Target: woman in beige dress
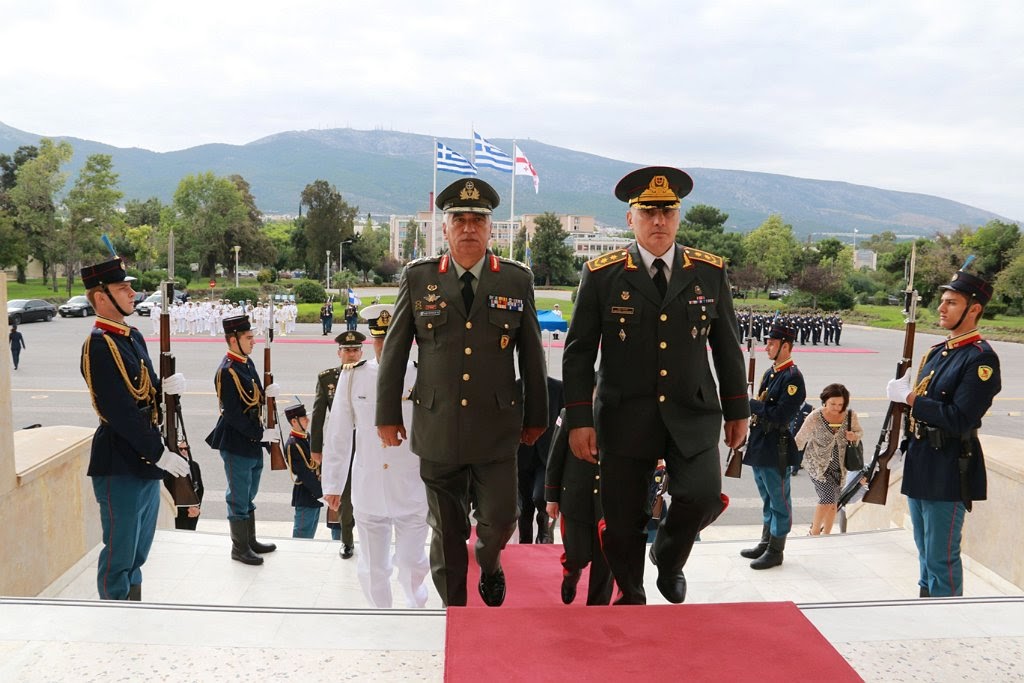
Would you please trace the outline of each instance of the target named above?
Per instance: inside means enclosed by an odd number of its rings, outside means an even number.
[[[838,496],[846,476],[844,463],[847,444],[856,444],[864,434],[856,413],[849,409],[850,392],[842,384],[834,383],[825,387],[820,396],[822,407],[814,410],[808,415],[799,431],[795,436],[797,447],[804,450],[803,466],[807,470],[819,499],[815,511],[810,531],[810,535],[830,534],[836,516]]]

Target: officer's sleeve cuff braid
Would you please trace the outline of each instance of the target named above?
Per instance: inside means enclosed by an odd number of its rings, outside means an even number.
[[[724,419],[729,420],[745,419],[751,416],[750,403],[745,393],[741,395],[730,397],[722,397],[721,400]]]

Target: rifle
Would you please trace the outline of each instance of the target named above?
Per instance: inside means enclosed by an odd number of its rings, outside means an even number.
[[[273,301],[269,308],[269,323],[266,340],[264,347],[264,372],[263,379],[264,389],[274,382],[271,367],[271,350],[274,334],[274,312]],[[272,470],[280,470],[287,469],[280,442],[270,442],[270,458]],[[266,400],[266,429],[273,429],[277,427],[280,433],[277,417],[276,399],[268,396]]]
[[[882,505],[886,504],[890,477],[889,462],[899,449],[901,433],[910,414],[905,403],[890,402],[878,442],[875,448],[871,463],[862,470],[864,476],[869,478],[868,487],[862,502]],[[916,244],[914,244],[909,262],[906,288],[904,292],[905,334],[902,356],[897,366],[895,377],[898,379],[911,369],[916,329],[916,318],[918,294],[913,285],[916,260]],[[855,482],[860,483],[860,477]]]
[[[748,318],[748,333],[746,338],[748,358],[747,382],[748,394],[753,397],[755,389],[755,361],[752,326],[754,313],[752,308]],[[741,478],[743,451],[746,441],[736,448],[731,448],[727,457],[724,476],[734,478]]]
[[[192,460],[178,395],[163,395],[163,438],[168,449],[189,461],[191,472]],[[163,303],[160,318],[160,352],[159,373],[161,382],[175,373],[176,361],[170,349],[170,303],[174,301],[174,281],[165,281],[160,284]],[[200,505],[198,490],[191,475],[173,478],[171,493],[176,507],[191,507]],[[173,263],[174,255],[172,230],[169,240],[168,267],[169,277],[173,272]]]

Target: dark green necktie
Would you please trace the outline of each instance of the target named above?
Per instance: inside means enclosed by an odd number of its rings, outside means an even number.
[[[652,279],[662,299],[664,299],[667,289],[667,279],[664,270],[666,266],[665,262],[660,258],[656,258],[653,263],[656,272]]]

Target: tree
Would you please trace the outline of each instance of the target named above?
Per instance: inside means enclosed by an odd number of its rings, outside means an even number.
[[[76,273],[84,259],[91,261],[102,260],[109,256],[99,238],[102,233],[119,233],[123,220],[116,207],[123,194],[118,188],[118,175],[113,169],[112,156],[104,154],[93,154],[87,158],[65,200],[67,216],[60,231],[60,239],[66,274],[67,296],[71,295]]]
[[[17,222],[17,207],[9,194],[16,184],[18,168],[28,161],[37,157],[40,150],[34,146],[26,145],[18,148],[12,155],[0,154],[0,269],[13,265],[17,267],[17,282],[24,284],[26,280],[25,269],[29,255],[29,246],[27,230]]]
[[[301,206],[308,207],[304,224],[304,231],[306,239],[306,261],[313,273],[324,273],[328,251],[345,239],[352,239],[354,232],[354,219],[358,212],[358,207],[349,207],[335,187],[324,180],[317,180],[305,187],[301,195]]]
[[[844,244],[837,238],[831,237],[819,241],[816,246],[817,250],[823,261],[829,261],[835,264],[840,254],[844,248]]]
[[[993,283],[996,294],[1006,298],[1015,303],[1018,309],[1024,308],[1024,253],[1020,253],[1000,272]],[[1018,310],[1018,314],[1022,311]]]
[[[791,274],[799,252],[799,246],[793,233],[792,226],[784,223],[780,215],[772,214],[761,225],[746,236],[742,242],[748,254],[756,254],[757,266],[764,278],[759,284],[766,289],[771,285],[788,280]]]
[[[811,307],[816,309],[818,305],[818,299],[822,296],[838,292],[842,286],[843,281],[833,269],[814,264],[806,266],[792,281],[798,289],[812,295]]]
[[[405,235],[401,247],[401,253],[404,260],[409,261],[424,255],[425,249],[425,236],[419,227],[419,221],[414,217],[407,222]]]
[[[388,255],[390,240],[390,231],[388,226],[383,224],[375,228],[369,219],[361,235],[357,236],[351,246],[344,251],[355,263],[362,276],[364,283],[368,278],[369,270],[377,270]]]
[[[277,253],[277,259],[275,265],[277,270],[289,270],[297,268],[302,265],[302,261],[296,258],[296,252],[292,241],[295,234],[299,229],[295,220],[290,221],[266,221],[261,230]]]
[[[725,224],[729,216],[715,207],[703,204],[697,204],[689,208],[680,222],[676,237],[676,241],[685,245],[720,255],[733,265],[738,266],[742,264],[745,256],[742,236],[737,233],[725,233]]]
[[[991,276],[1003,270],[1010,262],[1014,251],[1020,241],[1020,230],[1016,224],[1003,222],[998,220],[991,220],[964,240],[965,246],[978,257],[975,266],[977,272]]]
[[[16,208],[16,220],[18,227],[24,230],[27,237],[29,253],[41,262],[44,280],[52,273],[54,290],[56,292],[56,271],[53,267],[59,256],[59,243],[57,236],[60,221],[57,215],[57,196],[66,183],[67,176],[60,168],[71,160],[73,153],[72,146],[66,142],[55,143],[46,137],[40,141],[39,154],[19,166],[16,183],[8,194],[9,199]]]
[[[174,228],[176,238],[176,252],[183,263],[194,262],[199,264],[201,274],[206,277],[215,275],[217,263],[228,265],[233,271],[235,259],[233,247],[239,245],[245,262],[262,265],[257,257],[263,245],[254,239],[257,235],[270,244],[250,223],[250,210],[236,184],[227,178],[216,177],[211,171],[203,174],[187,176],[181,180],[175,193],[170,212],[166,212],[161,220],[161,237],[167,233],[165,229]]]
[[[146,200],[142,201],[136,199],[126,200],[124,207],[124,223],[128,226],[136,226],[147,225],[155,227],[159,226],[163,207],[162,202],[156,197],[151,197]]]
[[[144,272],[154,269],[156,260],[159,256],[159,251],[156,244],[157,232],[153,226],[148,225],[126,226],[124,233],[124,240],[128,245],[139,269]]]
[[[556,214],[547,212],[535,219],[536,230],[530,245],[533,272],[537,280],[545,285],[555,284],[571,284],[575,279],[572,250],[565,242],[569,234],[562,229],[561,222]]]
[[[512,258],[523,263],[527,263],[526,252],[526,243],[527,231],[524,225],[517,232],[513,242],[513,247]]]

